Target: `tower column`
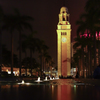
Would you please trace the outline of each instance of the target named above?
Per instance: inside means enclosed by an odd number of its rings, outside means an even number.
[[[57,57],[58,69],[58,75],[61,76],[61,33],[59,32],[57,32],[57,42],[58,40],[57,45],[57,51],[58,49],[57,53]]]
[[[70,75],[71,65],[71,33],[70,35],[71,31],[72,30],[68,30],[67,33],[68,33],[67,38],[67,75],[69,76]]]
[[[58,76],[62,76],[61,75],[64,77],[70,76],[71,62],[71,26],[68,19],[69,19],[68,9],[66,7],[62,7],[60,11],[59,18],[59,22],[57,26],[57,58],[58,72]]]

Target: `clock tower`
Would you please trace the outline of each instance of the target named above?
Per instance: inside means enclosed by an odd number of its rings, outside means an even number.
[[[61,76],[66,77],[70,75],[71,63],[71,26],[69,22],[69,18],[68,9],[65,7],[63,7],[60,9],[59,20],[57,27],[57,60],[58,72],[58,76]]]

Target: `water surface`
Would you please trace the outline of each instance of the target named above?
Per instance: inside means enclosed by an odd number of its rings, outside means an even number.
[[[89,85],[82,83],[78,83],[71,79],[58,79],[60,80],[49,81],[51,82],[35,83],[33,81],[33,83],[26,85],[28,84],[20,84],[20,85],[16,83],[12,83],[12,84],[10,83],[0,84],[0,100],[100,100],[100,87],[98,86]]]

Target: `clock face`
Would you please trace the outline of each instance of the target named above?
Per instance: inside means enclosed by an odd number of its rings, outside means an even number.
[[[67,39],[64,37],[62,38],[62,42],[66,42]]]

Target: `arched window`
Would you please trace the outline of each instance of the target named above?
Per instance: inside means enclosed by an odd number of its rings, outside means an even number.
[[[65,21],[64,15],[63,17],[63,21]]]

